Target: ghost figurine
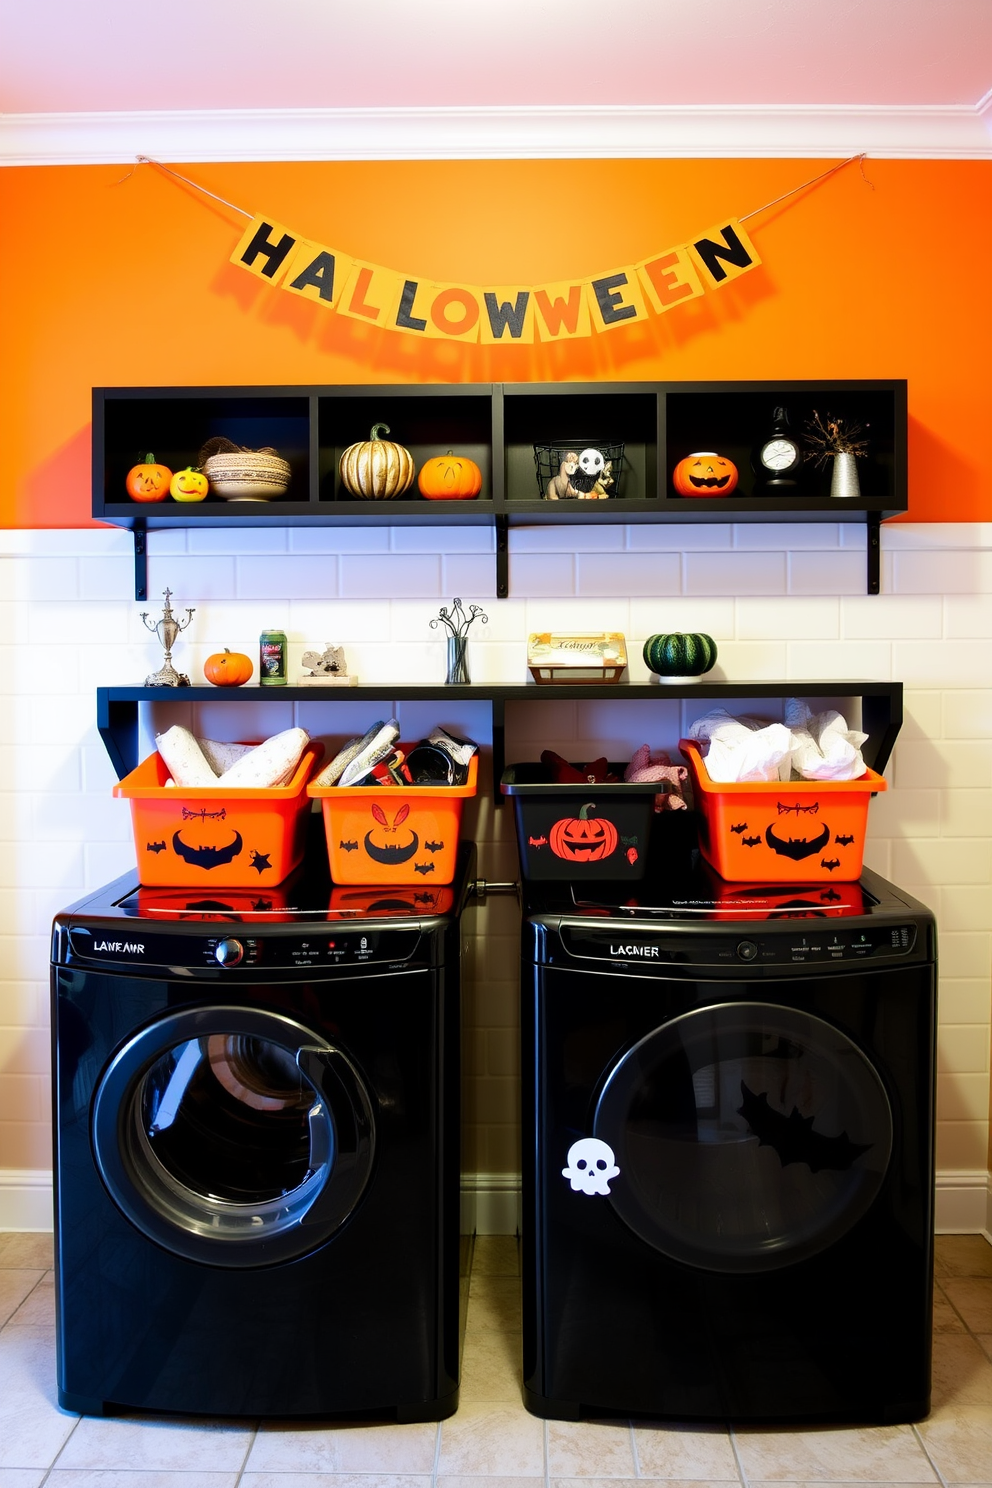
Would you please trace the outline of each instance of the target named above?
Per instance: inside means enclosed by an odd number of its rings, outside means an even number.
[[[597,1138],[585,1137],[574,1143],[568,1151],[566,1167],[562,1169],[562,1176],[568,1179],[574,1192],[582,1192],[588,1195],[606,1195],[610,1194],[609,1181],[618,1176],[620,1171],[615,1162],[613,1150],[608,1144]]]

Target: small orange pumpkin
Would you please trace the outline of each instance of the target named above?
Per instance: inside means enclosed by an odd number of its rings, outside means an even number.
[[[168,496],[172,479],[172,471],[163,465],[155,463],[153,453],[148,453],[144,461],[131,468],[126,478],[126,490],[133,500],[144,503],[161,501]]]
[[[469,458],[455,455],[449,450],[446,455],[432,458],[425,462],[418,475],[418,486],[422,495],[429,500],[463,500],[476,498],[482,487],[482,473],[478,465]]]
[[[576,818],[563,818],[553,824],[549,833],[549,844],[553,853],[566,861],[579,862],[599,861],[611,855],[618,843],[618,833],[614,824],[606,818],[590,817],[589,813],[597,808],[592,802],[582,805]]]
[[[183,470],[175,473],[172,477],[170,485],[170,493],[177,502],[190,503],[202,501],[207,495],[209,490],[208,478],[200,471],[190,466]]]
[[[736,488],[738,481],[738,470],[732,461],[713,452],[701,452],[689,455],[676,465],[672,479],[675,490],[682,496],[699,497],[720,497],[729,495]]]
[[[204,664],[204,674],[208,682],[218,686],[241,686],[250,679],[253,669],[253,663],[247,655],[230,651],[228,647],[223,652],[210,655]]]

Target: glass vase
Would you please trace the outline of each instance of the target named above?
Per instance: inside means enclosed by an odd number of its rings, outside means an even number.
[[[467,636],[448,636],[447,641],[447,674],[445,679],[446,685],[468,684],[470,680],[467,665]]]

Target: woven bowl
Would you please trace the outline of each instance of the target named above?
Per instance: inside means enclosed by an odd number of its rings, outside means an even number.
[[[240,451],[236,453],[219,453],[211,455],[203,464],[203,472],[208,478],[212,492],[226,500],[264,502],[284,495],[290,482],[291,468],[288,462],[276,454],[265,451]]]

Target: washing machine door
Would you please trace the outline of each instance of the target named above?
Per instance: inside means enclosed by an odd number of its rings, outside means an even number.
[[[863,1217],[879,1193],[892,1154],[893,1124],[890,1103],[878,1072],[848,1035],[815,1016],[792,1008],[756,1002],[735,1002],[702,1007],[672,1019],[647,1034],[618,1061],[602,1089],[595,1114],[594,1137],[610,1147],[617,1174],[609,1186],[610,1202],[623,1221],[643,1239],[668,1256],[698,1268],[736,1273],[769,1271],[801,1261],[835,1243]],[[596,1151],[589,1152],[589,1181],[595,1182]]]
[[[355,1209],[370,1178],[374,1152],[373,1107],[362,1078],[349,1057],[286,1015],[250,1007],[208,1006],[167,1015],[140,1030],[117,1052],[98,1081],[92,1108],[92,1146],[103,1182],[123,1214],[143,1233],[173,1253],[197,1261],[234,1269],[276,1263],[311,1251],[333,1234]]]

